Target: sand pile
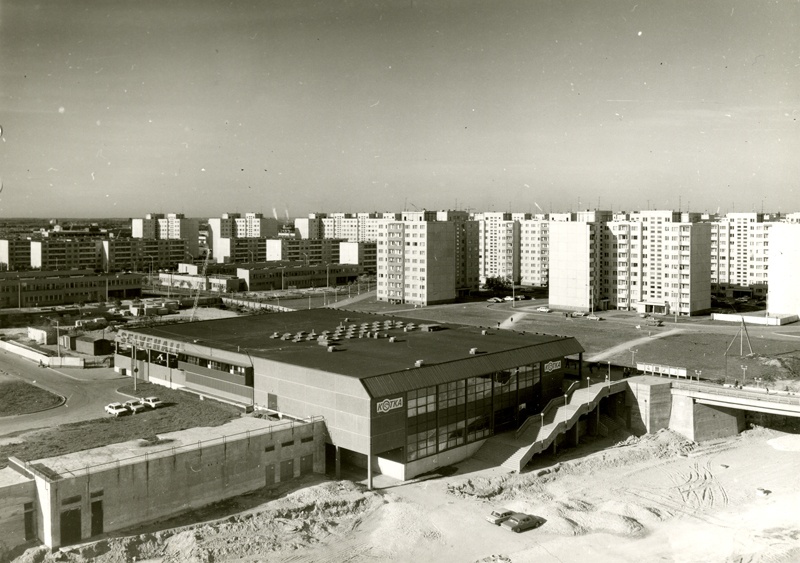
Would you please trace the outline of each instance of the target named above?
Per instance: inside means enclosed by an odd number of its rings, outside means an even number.
[[[120,538],[111,538],[60,553],[45,555],[30,553],[19,558],[19,562],[35,561],[45,563],[53,561],[112,563],[153,560],[169,563],[199,563],[235,559],[245,561],[259,561],[278,552],[291,552],[348,532],[358,525],[363,517],[384,503],[379,495],[349,481],[335,481],[307,487],[260,506],[256,509],[217,521],[165,531]]]

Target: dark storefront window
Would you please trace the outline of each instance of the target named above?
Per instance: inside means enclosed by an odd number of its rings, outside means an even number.
[[[500,432],[518,427],[527,417],[538,411],[541,391],[540,364],[532,364],[408,392],[406,397],[407,413],[407,461],[412,461],[489,437],[494,432]]]

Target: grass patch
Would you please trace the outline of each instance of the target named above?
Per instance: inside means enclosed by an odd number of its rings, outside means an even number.
[[[35,412],[59,405],[63,401],[62,397],[23,381],[2,381],[0,385],[0,416],[9,416]]]
[[[0,467],[5,466],[8,456],[14,456],[26,461],[57,456],[115,443],[139,439],[152,439],[158,434],[196,427],[210,427],[219,426],[241,415],[241,411],[233,406],[210,400],[201,400],[195,395],[147,383],[139,383],[135,394],[139,396],[159,396],[166,403],[164,407],[118,418],[108,417],[61,425],[56,428],[41,431],[26,438],[23,443],[0,446]],[[120,388],[123,393],[133,394],[133,385]]]

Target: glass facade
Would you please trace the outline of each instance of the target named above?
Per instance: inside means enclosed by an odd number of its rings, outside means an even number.
[[[468,378],[410,391],[406,395],[407,414],[406,433],[406,461],[412,461],[486,438],[496,432],[514,429],[533,413],[540,397],[540,363]]]

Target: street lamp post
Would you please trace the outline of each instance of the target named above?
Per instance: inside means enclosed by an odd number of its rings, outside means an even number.
[[[746,372],[748,368],[748,366],[744,365],[742,365],[740,366],[743,372],[743,375],[742,386],[744,386],[746,378]]]
[[[702,370],[694,370],[697,377],[697,381],[699,382],[700,381],[700,377],[702,372]]]
[[[565,427],[566,427],[568,420],[567,406],[568,404],[568,395],[566,394],[564,394],[565,404],[565,418],[564,423],[565,421]]]
[[[635,357],[636,353],[638,353],[638,349],[634,350],[635,349],[631,349],[630,351],[632,354],[632,367],[636,368]]]

